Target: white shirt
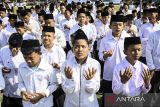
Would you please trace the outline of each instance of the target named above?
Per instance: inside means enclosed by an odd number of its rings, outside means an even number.
[[[146,57],[146,52],[145,54],[146,50],[146,47],[148,39],[150,34],[156,31],[160,30],[160,24],[156,23],[153,27],[153,24],[149,23],[145,23],[147,24],[143,24],[140,28],[138,34],[138,35],[141,39],[142,45],[142,56],[145,57]]]
[[[146,58],[147,64],[150,70],[156,69],[154,70],[159,71],[160,69],[160,38],[159,33],[160,35],[160,31],[157,31],[151,34],[150,35],[147,43],[146,50]]]
[[[101,70],[99,62],[92,58],[88,57],[85,63],[81,65],[77,63],[75,57],[73,57],[65,62],[62,66],[61,70],[63,74],[62,77],[63,79],[62,88],[66,94],[65,102],[64,103],[64,107],[99,107],[96,95],[96,92],[99,90],[100,86],[100,74]],[[89,69],[87,68],[92,68],[96,69],[96,73],[94,77],[90,80],[86,80],[84,76],[85,71]],[[65,67],[71,67],[73,71],[72,79],[68,79],[65,75],[64,70]]]
[[[9,73],[3,73],[4,78],[5,82],[5,86],[6,86],[4,90],[3,89],[3,94],[6,96],[17,98],[20,98],[20,96],[18,96],[18,68],[21,63],[24,62],[24,59],[22,54],[20,50],[17,55],[13,57],[12,57],[11,53],[12,54],[10,50],[8,45],[4,47],[0,50],[0,72],[2,72],[2,68],[4,67],[8,67],[6,68],[11,69],[11,72]]]
[[[137,96],[141,94],[142,93],[146,93],[150,90],[151,86],[151,84],[148,90],[147,88],[146,90],[145,86],[144,81],[142,77],[142,74],[144,70],[148,69],[148,67],[144,64],[141,62],[137,60],[135,64],[134,65],[133,67],[129,62],[128,62],[126,58],[124,60],[115,66],[113,73],[112,88],[113,92],[116,94],[121,94],[125,96]],[[133,73],[131,77],[127,82],[128,83],[123,84],[121,81],[120,74],[120,70],[122,74],[125,72],[126,67],[131,67]]]
[[[1,19],[4,25],[6,25],[10,22],[8,20],[10,19],[7,17],[5,17]]]
[[[101,40],[99,52],[99,59],[103,61],[105,61],[104,66],[103,79],[105,80],[112,81],[113,74],[113,70],[116,64],[117,64],[122,61],[125,57],[125,55],[123,51],[124,49],[124,41],[125,37],[129,37],[129,33],[128,35],[125,31],[122,31],[121,36],[118,41],[116,40],[112,34],[112,32],[109,33]],[[108,59],[104,59],[103,56],[104,54],[103,53],[104,51],[108,51],[112,49],[113,51],[113,52],[112,56],[107,58]]]
[[[69,36],[70,34],[69,41],[71,46],[72,46],[71,41],[71,35],[77,31],[78,29],[82,29],[88,38],[90,40],[94,40],[94,37],[93,30],[91,29],[92,28],[86,25],[81,26],[83,27],[79,26],[78,22],[76,25],[74,25],[70,31]]]
[[[65,61],[66,57],[66,55],[64,51],[61,47],[54,45],[50,50],[46,50],[44,46],[44,44],[41,48],[42,56],[43,59],[50,64],[54,64],[55,63],[59,64],[60,68]],[[56,76],[59,84],[63,83],[62,82],[61,77],[61,73],[58,69],[54,69],[56,72]]]
[[[136,33],[135,34],[134,36],[133,33],[129,33],[129,34],[131,37],[139,35],[138,34],[138,29],[137,28],[133,23],[129,29],[129,26],[127,26],[125,27],[125,31],[128,32],[128,30],[132,30]]]
[[[7,39],[5,35],[4,34],[4,30],[3,28],[0,32],[0,49],[6,45],[7,45],[8,41],[7,43]]]
[[[132,14],[132,10],[127,10],[129,11],[122,10],[122,12],[124,13],[124,17],[125,16],[129,14]]]
[[[52,94],[57,88],[57,83],[55,71],[53,70],[52,66],[41,59],[41,61],[38,67],[32,68],[28,67],[27,63],[26,62],[21,64],[19,68],[18,76],[19,82],[19,86],[20,92],[23,91],[29,92],[32,93],[43,93],[43,91],[46,95],[46,97],[42,98],[40,101],[35,104],[30,103],[32,102],[27,101],[23,101],[23,106],[26,107],[52,107],[53,105],[53,98]]]
[[[57,25],[59,26],[60,22],[65,19],[65,16],[63,14],[59,13],[56,17],[55,20]]]
[[[59,29],[55,27],[55,37],[56,35],[55,43],[56,45],[61,47],[64,48],[66,47],[66,41],[64,33]]]
[[[17,32],[14,26],[13,28],[10,24],[11,23],[8,23],[3,32],[3,34],[5,37],[7,41],[5,42],[8,44],[9,37],[10,37],[12,33],[16,33]]]
[[[64,32],[66,40],[67,41],[69,41],[69,33],[71,28],[72,30],[72,28],[76,23],[76,21],[75,20],[71,18],[70,20],[65,19],[60,22],[60,29]],[[70,29],[64,29],[65,24],[66,25],[70,27]]]
[[[109,29],[109,24],[104,25],[103,22],[97,29],[98,33],[97,38],[97,50],[99,50],[101,39],[106,36],[109,31],[111,31],[110,27]]]

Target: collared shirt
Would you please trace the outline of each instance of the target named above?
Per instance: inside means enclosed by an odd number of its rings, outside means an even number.
[[[5,17],[1,19],[4,25],[6,26],[9,22],[8,20],[10,19],[7,17]]]
[[[8,23],[3,32],[3,36],[4,35],[6,39],[6,43],[8,44],[9,37],[10,37],[12,33],[16,33],[17,32],[14,26],[13,28],[10,24],[11,23]]]
[[[94,40],[94,35],[92,30],[90,26],[85,25],[81,26],[83,27],[79,26],[78,22],[76,25],[74,25],[70,31],[69,36],[70,34],[69,41],[71,46],[72,46],[71,41],[71,35],[77,31],[78,29],[82,29],[88,38],[90,40]]]
[[[146,50],[146,47],[148,39],[150,34],[156,31],[160,30],[160,24],[156,23],[153,27],[153,24],[149,23],[145,23],[147,24],[143,24],[139,30],[138,35],[141,39],[142,45],[142,56],[145,57],[146,57],[146,52],[145,54]]]
[[[65,61],[66,57],[66,55],[64,51],[61,47],[54,45],[50,50],[46,50],[44,46],[44,44],[41,48],[42,56],[43,59],[47,62],[52,65],[52,64],[56,63],[59,64],[60,68]],[[61,74],[60,70],[56,69],[53,69],[56,71],[56,75],[58,82],[58,84],[61,84],[62,82],[61,78]]]
[[[142,74],[144,70],[148,69],[148,67],[144,64],[141,62],[137,60],[135,64],[134,65],[133,67],[129,62],[128,62],[126,58],[123,61],[116,65],[114,70],[113,72],[112,89],[115,94],[121,94],[125,96],[137,96],[141,94],[142,93],[146,93],[150,90],[151,86],[151,84],[148,90],[147,88],[146,90],[145,86],[144,81],[142,77]],[[122,75],[125,71],[125,69],[130,67],[131,67],[133,73],[130,79],[125,84],[121,83],[120,72],[121,71]]]
[[[69,33],[71,28],[72,30],[72,28],[76,23],[76,21],[75,20],[71,18],[72,19],[67,20],[67,19],[62,20],[60,23],[60,29],[64,32],[66,40],[67,41],[69,41]],[[70,29],[65,29],[64,26],[66,25],[70,27]]]
[[[96,95],[96,92],[99,90],[100,86],[100,76],[101,68],[99,62],[92,58],[88,57],[85,63],[81,65],[77,63],[77,62],[75,58],[76,57],[72,57],[72,58],[68,60],[63,64],[61,69],[63,81],[62,86],[63,89],[66,94],[65,102],[64,103],[64,107],[99,107]],[[92,68],[96,69],[96,73],[92,79],[88,80],[86,80],[85,76],[84,78],[84,74],[87,70],[88,72],[88,68],[92,69]],[[69,67],[73,69],[72,79],[68,79],[65,75],[64,69],[65,67]]]
[[[22,53],[19,51],[17,55],[13,57],[12,56],[11,52],[8,45],[4,47],[0,50],[0,67],[1,71],[0,72],[2,72],[2,68],[4,67],[8,67],[6,68],[11,69],[11,72],[9,73],[3,73],[4,78],[5,82],[5,90],[4,88],[3,92],[5,96],[18,98],[21,96],[18,96],[18,68],[21,63],[25,61],[24,60]]]
[[[56,17],[56,19],[55,20],[58,25],[59,25],[61,21],[65,19],[65,16],[63,14],[59,13]]]
[[[0,32],[0,49],[5,46],[7,45],[7,38],[4,34],[4,30],[3,28]]]
[[[129,34],[124,31],[122,31],[121,36],[118,41],[116,40],[112,34],[112,31],[109,33],[101,40],[99,52],[99,59],[103,61],[105,61],[104,66],[103,79],[105,80],[112,81],[113,74],[113,70],[116,64],[117,64],[122,61],[125,57],[125,55],[123,51],[124,49],[124,41],[125,37],[129,37]],[[112,56],[107,58],[108,59],[104,59],[103,56],[104,54],[103,53],[104,51],[108,51],[112,49],[113,51],[113,52]]]
[[[154,70],[159,71],[160,69],[160,35],[159,37],[160,31],[155,31],[157,32],[152,33],[149,37],[146,48],[146,58],[147,64],[150,70],[156,69]]]
[[[19,82],[19,86],[20,92],[23,91],[25,91],[31,93],[45,93],[46,95],[46,97],[42,98],[40,101],[35,104],[30,103],[32,102],[27,101],[23,101],[23,106],[26,107],[52,107],[53,105],[53,98],[52,94],[57,88],[57,83],[55,71],[53,70],[52,66],[41,59],[40,64],[39,63],[38,67],[30,68],[27,64],[26,62],[21,64],[19,68],[18,77]]]
[[[111,29],[109,27],[109,23],[104,25],[103,22],[97,29],[98,33],[97,38],[97,50],[99,50],[101,39],[107,35],[107,33],[111,31]]]
[[[55,28],[55,37],[56,35],[55,43],[56,45],[61,47],[64,48],[66,47],[66,41],[65,36],[63,32],[63,31],[56,27]]]

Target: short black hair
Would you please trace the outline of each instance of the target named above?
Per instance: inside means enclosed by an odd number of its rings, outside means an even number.
[[[34,40],[28,39],[30,40],[23,40],[21,48],[21,51],[23,55],[29,55],[33,53],[33,52],[37,53],[41,55],[41,47],[39,46],[41,46],[38,40]]]

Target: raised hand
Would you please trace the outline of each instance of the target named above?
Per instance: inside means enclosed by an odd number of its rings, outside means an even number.
[[[60,69],[60,65],[58,63],[54,63],[52,64],[53,68]]]
[[[68,79],[72,79],[72,76],[73,72],[72,68],[68,67],[65,67],[64,72],[65,70],[65,74]]]
[[[152,78],[151,73],[148,69],[144,69],[143,74],[142,72],[142,77],[144,81],[145,85],[145,86],[148,90],[150,84],[151,78]]]
[[[112,56],[113,52],[112,48],[111,50],[107,51],[104,51],[103,54],[103,58],[105,59]]]
[[[89,80],[93,78],[96,72],[96,69],[92,68],[93,69],[88,68],[87,72],[86,70],[84,76],[86,79],[87,80]]]
[[[127,67],[126,67],[125,71],[122,76],[121,70],[120,73],[121,82],[124,84],[130,79],[133,73],[130,66],[129,68]]]

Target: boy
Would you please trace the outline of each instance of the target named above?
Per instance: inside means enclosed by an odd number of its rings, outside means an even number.
[[[20,93],[22,97],[23,101],[23,106],[26,107],[52,107],[53,105],[53,98],[52,94],[57,88],[57,81],[55,71],[54,71],[52,66],[46,62],[41,58],[41,51],[40,44],[38,40],[23,40],[21,50],[25,60],[25,62],[20,65],[18,74],[19,73],[18,77],[19,81],[19,87]]]
[[[89,41],[83,30],[79,29],[74,33],[75,35],[72,43],[73,45],[73,51],[75,55],[75,57],[73,57],[68,60],[63,64],[61,69],[62,73],[62,87],[64,91],[66,94],[65,102],[64,103],[64,107],[99,107],[98,102],[96,97],[96,93],[99,89],[100,85],[100,66],[99,62],[95,60],[88,56],[89,51],[90,53]]]
[[[61,87],[61,75],[60,68],[61,66],[64,62],[66,58],[66,55],[63,49],[63,48],[60,47],[55,44],[55,31],[54,27],[48,26],[43,26],[42,37],[42,42],[43,44],[41,48],[42,56],[42,58],[46,60],[50,65],[52,65],[55,71],[59,86],[59,88],[55,91],[53,95],[54,95],[54,106],[59,107],[63,107],[64,99],[64,93]]]
[[[150,84],[151,76],[150,71],[149,71],[147,66],[138,60],[140,57],[142,53],[142,48],[141,41],[139,37],[126,37],[124,43],[124,52],[126,55],[125,59],[121,60],[123,61],[121,62],[115,66],[113,74],[112,87],[114,93],[116,94],[120,94],[122,95],[131,97],[138,96],[142,93],[146,93],[150,90],[151,86]],[[132,105],[136,106],[136,103]]]
[[[17,33],[12,33],[9,39],[9,45],[4,46],[0,51],[0,62],[1,70],[0,72],[2,72],[4,77],[5,83],[5,87],[3,91],[3,100],[1,106],[4,107],[13,107],[11,106],[19,107],[23,107],[22,102],[22,98],[18,95],[17,90],[18,92],[18,67],[24,60],[23,56],[20,50],[21,45],[23,40],[21,35]]]

